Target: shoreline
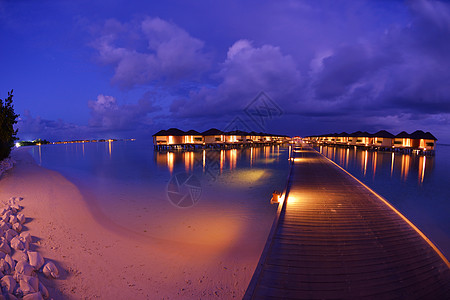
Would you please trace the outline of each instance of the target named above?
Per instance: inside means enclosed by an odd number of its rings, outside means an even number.
[[[264,245],[264,241],[241,254],[242,246],[236,245],[200,245],[147,237],[138,233],[134,234],[125,228],[125,232],[120,233],[120,228],[105,216],[105,220],[99,219],[98,207],[88,206],[83,191],[59,173],[39,166],[25,149],[13,152],[17,165],[1,177],[0,184],[0,197],[7,199],[12,196],[23,197],[24,213],[32,219],[26,224],[31,235],[37,238],[40,252],[44,257],[55,261],[60,270],[61,278],[46,284],[53,299],[108,298],[125,299],[129,297],[171,299],[191,297],[198,298],[242,298],[255,268]],[[272,220],[268,220],[267,230],[268,234]],[[235,242],[245,240],[245,236],[240,236]]]

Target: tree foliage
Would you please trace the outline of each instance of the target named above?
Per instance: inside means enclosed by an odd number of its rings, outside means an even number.
[[[0,99],[0,126],[0,160],[8,157],[14,144],[15,140],[17,140],[16,136],[18,130],[13,127],[17,122],[18,114],[15,114],[13,104],[13,90],[10,91],[12,92],[8,92],[8,96],[5,100]]]

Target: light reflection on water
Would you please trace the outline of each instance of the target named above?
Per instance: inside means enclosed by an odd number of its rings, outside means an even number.
[[[270,198],[273,190],[279,190],[284,187],[288,169],[289,148],[273,146],[256,148],[220,150],[172,151],[154,151],[151,142],[129,142],[105,141],[107,142],[53,145],[44,145],[40,147],[31,147],[30,151],[37,163],[44,167],[58,171],[84,191],[85,200],[89,205],[95,203],[105,218],[135,232],[154,237],[194,242],[216,246],[231,247],[250,232],[254,233],[247,243],[251,243],[253,239],[259,240],[255,245],[263,246],[275,212],[274,207],[270,205]],[[193,173],[201,182],[203,191],[201,198],[196,205],[188,209],[177,208],[168,201],[167,190],[168,184],[172,176],[181,172]],[[211,237],[213,236],[221,237],[220,241]]]
[[[414,154],[405,154],[390,152],[383,152],[363,150],[358,150],[354,148],[344,148],[338,147],[318,146],[317,150],[343,167],[347,169],[349,168],[353,170],[359,168],[358,174],[364,177],[372,177],[373,180],[376,176],[387,176],[388,173],[391,178],[395,177],[403,182],[407,182],[410,175],[417,179],[417,184],[422,185],[426,176],[433,172],[435,156],[422,156]]]
[[[450,146],[438,145],[435,156],[422,156],[414,154],[405,154],[388,152],[361,150],[351,148],[320,146],[314,148],[319,152],[334,161],[385,198],[425,233],[443,252],[450,259],[450,193],[448,187],[450,180]]]

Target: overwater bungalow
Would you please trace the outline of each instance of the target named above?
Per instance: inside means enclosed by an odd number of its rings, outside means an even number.
[[[252,141],[252,143],[259,143],[263,141],[263,139],[261,133],[258,133],[254,131],[253,131],[249,133],[249,139],[247,139]]]
[[[184,143],[187,144],[195,145],[196,144],[202,144],[204,143],[204,139],[202,134],[197,131],[193,130],[188,130],[184,135]]]
[[[362,141],[360,138],[360,137],[363,133],[361,131],[357,131],[350,134],[349,133],[348,141],[348,145],[355,146],[357,145],[358,139],[360,143]]]
[[[412,151],[423,154],[434,154],[435,146],[437,139],[429,132],[425,132],[418,130],[411,134],[403,131],[394,136],[394,135],[385,130],[381,130],[373,134],[366,132],[359,131],[349,134],[345,132],[339,133],[311,136],[305,138],[304,140],[311,143],[334,145],[341,146],[351,146],[367,148],[378,150],[383,150],[407,152],[412,152]]]
[[[244,143],[246,138],[249,134],[247,132],[239,130],[233,130],[235,131],[230,131],[225,133],[226,142],[234,144],[235,143]]]
[[[437,138],[433,136],[430,132],[426,132],[426,133],[420,130],[417,130],[410,135],[411,139],[411,146],[416,149],[420,149],[424,151],[434,151]]]
[[[387,131],[385,130],[381,130],[374,134],[373,135],[373,146],[378,147],[388,148],[392,147],[395,136]]]
[[[367,132],[363,131],[365,132],[360,132],[356,138],[356,145],[359,146],[367,146],[372,145],[373,138],[371,134]]]
[[[154,145],[170,145],[181,144],[184,142],[184,138],[185,132],[176,128],[172,128],[168,130],[162,130],[153,135],[153,141]]]
[[[225,141],[225,136],[224,132],[215,128],[211,128],[211,129],[205,131],[201,134],[203,135],[205,144],[208,145],[223,144]]]
[[[335,140],[336,138],[336,143],[341,145],[345,145],[349,143],[348,142],[349,134],[345,132],[343,132],[341,133],[336,135]]]
[[[393,144],[394,149],[395,148],[400,148],[404,149],[411,148],[412,144],[411,140],[411,136],[405,131],[403,131],[401,132],[395,136]]]
[[[224,132],[214,128],[208,130],[201,133],[194,130],[190,130],[186,132],[176,128],[172,128],[168,130],[162,130],[154,134],[153,137],[154,148],[158,150],[177,149],[190,149],[199,147],[204,148],[209,147],[218,148],[227,148],[246,147],[252,145],[261,145],[288,142],[290,138],[286,136],[276,135],[265,133],[247,132],[239,130]]]

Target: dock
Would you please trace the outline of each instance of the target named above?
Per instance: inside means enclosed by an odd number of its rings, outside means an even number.
[[[294,148],[293,162],[285,199],[280,209],[256,269],[243,299],[450,299],[450,264],[443,254],[421,231],[384,199],[336,164],[310,147]]]

